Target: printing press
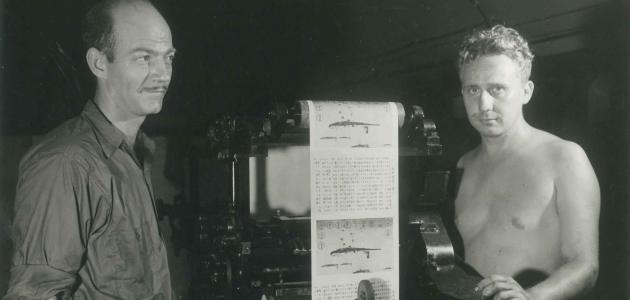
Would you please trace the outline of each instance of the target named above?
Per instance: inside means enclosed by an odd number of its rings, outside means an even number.
[[[168,215],[173,229],[173,241],[176,248],[186,248],[192,256],[194,270],[190,291],[192,299],[311,299],[311,251],[308,182],[308,155],[309,133],[307,117],[308,107],[303,100],[289,107],[278,105],[262,118],[238,117],[225,117],[215,122],[208,130],[206,144],[190,152],[187,161],[185,193],[177,198],[174,205],[160,205],[161,215]],[[420,106],[404,106],[398,103],[399,129],[399,169],[400,299],[479,299],[472,289],[481,277],[456,258],[454,248],[441,215],[444,205],[448,198],[450,172],[441,170],[438,163],[443,151],[436,124],[424,115]],[[371,282],[364,280],[357,287],[356,299],[376,299]],[[208,184],[210,178],[214,183]]]

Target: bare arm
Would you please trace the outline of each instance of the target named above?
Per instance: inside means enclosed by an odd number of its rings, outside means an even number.
[[[555,181],[557,208],[560,222],[561,236],[561,252],[564,264],[552,274],[548,279],[533,287],[529,291],[535,299],[568,299],[584,293],[592,288],[597,278],[599,269],[598,254],[598,248],[599,239],[598,230],[600,206],[600,191],[598,182],[592,167],[582,148],[573,143],[563,143],[555,157],[557,172]]]

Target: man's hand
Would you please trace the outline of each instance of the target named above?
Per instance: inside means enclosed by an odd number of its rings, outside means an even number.
[[[525,300],[535,300],[531,295],[520,286],[513,278],[499,275],[493,275],[487,278],[486,278],[479,282],[475,290],[480,292],[482,297],[481,299],[504,300],[512,299]]]

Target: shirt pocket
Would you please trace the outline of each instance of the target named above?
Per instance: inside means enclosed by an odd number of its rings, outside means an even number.
[[[153,276],[150,263],[150,259],[154,254],[151,245],[150,231],[147,223],[143,222],[140,226],[135,227],[129,224],[121,226],[112,232],[113,243],[116,249],[115,257],[116,263],[114,269],[116,278],[119,282],[119,292],[121,296],[132,297],[134,298],[144,296],[152,290]]]

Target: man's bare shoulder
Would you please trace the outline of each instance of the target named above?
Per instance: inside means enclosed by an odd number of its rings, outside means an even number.
[[[467,152],[459,158],[458,162],[457,163],[457,169],[465,169],[474,159],[477,155],[479,150],[479,147],[475,147],[475,148]]]
[[[582,163],[589,162],[585,152],[581,146],[574,142],[566,140],[545,131],[539,131],[538,136],[539,134],[538,143],[533,147],[536,149],[531,149],[533,154],[539,153],[545,156],[545,162],[550,164],[551,166],[560,167],[566,166],[567,164]]]

